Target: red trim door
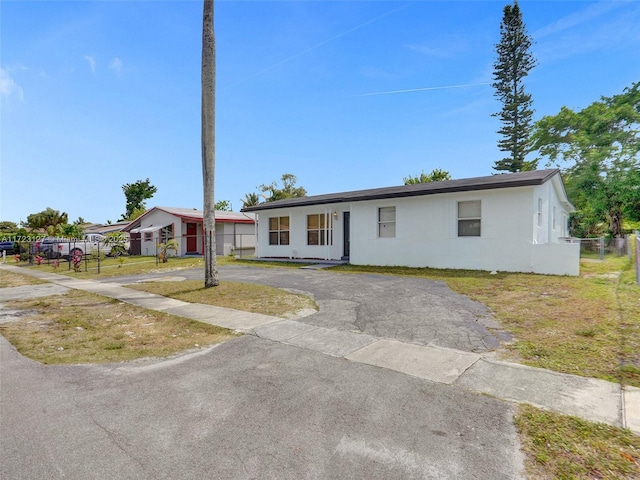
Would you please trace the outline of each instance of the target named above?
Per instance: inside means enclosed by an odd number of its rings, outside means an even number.
[[[186,228],[187,242],[187,253],[197,253],[197,223],[187,223]]]

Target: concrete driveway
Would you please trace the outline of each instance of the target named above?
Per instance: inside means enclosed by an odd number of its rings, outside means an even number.
[[[242,266],[223,266],[218,269],[221,280],[248,282],[305,292],[311,295],[321,308],[318,313],[298,320],[318,326],[364,333],[378,337],[425,345],[434,345],[471,352],[485,352],[496,349],[502,341],[508,341],[511,337],[501,330],[486,306],[454,292],[443,282],[419,278],[363,274],[347,274],[318,269],[291,269]],[[203,269],[195,269],[140,276],[105,278],[104,282],[131,283],[146,278],[157,278],[165,276],[193,279],[203,279]]]
[[[213,348],[168,360],[149,360],[102,366],[44,366],[23,358],[0,336],[0,415],[3,423],[0,439],[0,477],[8,479],[232,479],[513,479],[522,478],[522,459],[512,419],[514,405],[490,397],[473,394],[465,390],[251,336],[244,336]]]

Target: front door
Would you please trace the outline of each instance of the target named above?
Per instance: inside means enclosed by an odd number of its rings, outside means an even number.
[[[343,212],[343,258],[348,259],[350,254],[350,212]]]
[[[186,241],[187,247],[187,253],[197,253],[197,223],[187,223],[186,227],[187,243]]]

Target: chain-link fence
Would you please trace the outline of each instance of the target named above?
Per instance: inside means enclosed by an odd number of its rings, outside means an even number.
[[[631,236],[627,235],[626,237],[612,238],[605,237],[591,238],[585,238],[579,239],[581,247],[581,258],[596,258],[602,260],[604,259],[606,255],[615,255],[620,256],[627,255],[630,259],[632,254],[631,245]]]
[[[144,232],[141,234],[132,234],[130,242],[131,249],[130,252],[133,255],[152,256],[157,254],[158,244],[165,244],[170,240],[175,241],[175,247],[168,252],[168,256],[202,256],[204,252],[204,237],[200,234],[186,234],[178,237],[164,238],[159,230],[154,232]],[[255,252],[255,234],[242,234],[236,233],[224,234],[216,232],[215,238],[216,244],[216,254],[219,256],[234,256],[240,258],[245,258],[254,256]]]

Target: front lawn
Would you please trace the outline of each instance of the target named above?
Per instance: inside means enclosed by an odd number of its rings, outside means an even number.
[[[70,290],[67,294],[24,300],[6,302],[7,307],[24,310],[20,320],[0,324],[0,333],[24,355],[45,364],[71,364],[120,362],[145,357],[164,357],[190,349],[198,349],[227,340],[236,336],[227,329],[200,322],[146,309],[83,291]]]

